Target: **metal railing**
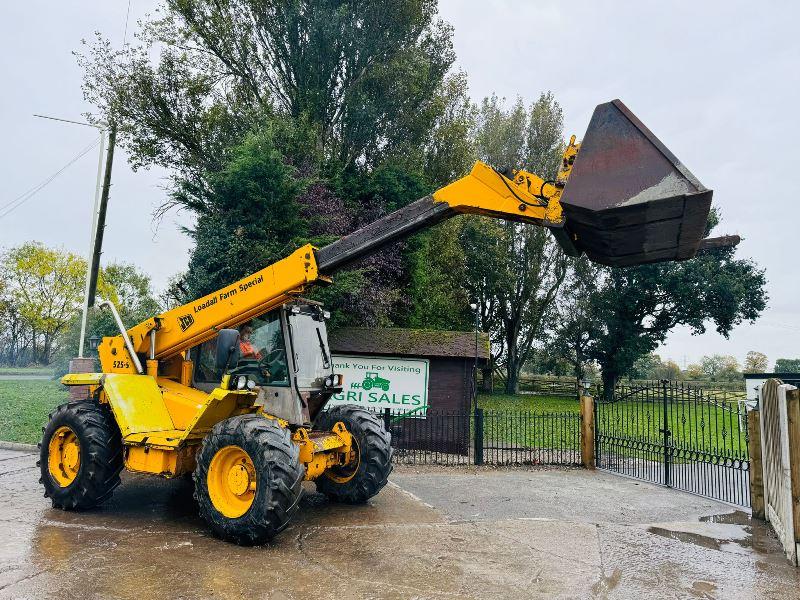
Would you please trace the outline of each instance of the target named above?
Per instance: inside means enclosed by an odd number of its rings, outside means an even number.
[[[745,406],[735,401],[724,402],[702,390],[678,383],[664,381],[657,385],[631,389],[625,394],[619,394],[611,401],[598,401],[595,405],[596,446],[595,457],[599,468],[646,480],[743,506],[749,506],[749,453]]]
[[[580,444],[580,414],[561,412],[542,413],[527,411],[492,411],[479,408],[469,412],[428,410],[411,413],[400,413],[385,409],[382,414],[386,425],[391,434],[395,462],[403,464],[481,464],[502,465],[543,464],[576,465],[581,463]]]

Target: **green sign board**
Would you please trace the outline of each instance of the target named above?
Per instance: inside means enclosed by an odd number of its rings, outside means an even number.
[[[338,355],[333,355],[333,373],[342,373],[344,380],[342,393],[332,396],[330,404],[355,404],[374,409],[381,409],[389,408],[393,411],[424,413],[428,400],[428,383],[429,361],[424,359]]]

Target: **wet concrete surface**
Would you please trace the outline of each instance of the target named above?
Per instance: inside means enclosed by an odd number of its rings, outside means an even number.
[[[298,519],[271,545],[253,548],[237,547],[212,538],[196,515],[190,483],[127,475],[111,501],[98,510],[76,514],[53,510],[41,494],[34,455],[0,449],[0,598],[420,598],[800,598],[800,575],[784,558],[777,541],[765,526],[732,507],[690,495],[606,474],[572,470],[497,470],[397,467],[389,486],[365,506],[332,505],[309,486]]]

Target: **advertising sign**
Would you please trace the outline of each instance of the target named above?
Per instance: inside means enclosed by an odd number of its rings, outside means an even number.
[[[428,400],[428,382],[429,360],[421,359],[333,355],[333,372],[344,374],[343,392],[333,396],[328,404],[358,404],[376,410],[390,409],[399,412],[413,412],[424,415]]]

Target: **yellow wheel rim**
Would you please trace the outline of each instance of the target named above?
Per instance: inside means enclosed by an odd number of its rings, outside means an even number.
[[[73,483],[77,476],[80,468],[80,442],[72,429],[66,426],[62,426],[56,430],[49,441],[48,450],[48,464],[49,472],[54,481],[61,487],[67,487]]]
[[[326,477],[337,483],[342,484],[351,480],[356,474],[360,465],[360,452],[356,438],[352,436],[352,447],[349,458],[349,463],[344,466],[335,467],[327,470],[325,473]]]
[[[252,505],[256,491],[256,473],[254,465],[249,455],[241,448],[237,446],[226,446],[218,451],[214,456],[209,467],[207,478],[207,484],[210,498],[214,507],[224,516],[230,518],[237,518],[245,514]]]

